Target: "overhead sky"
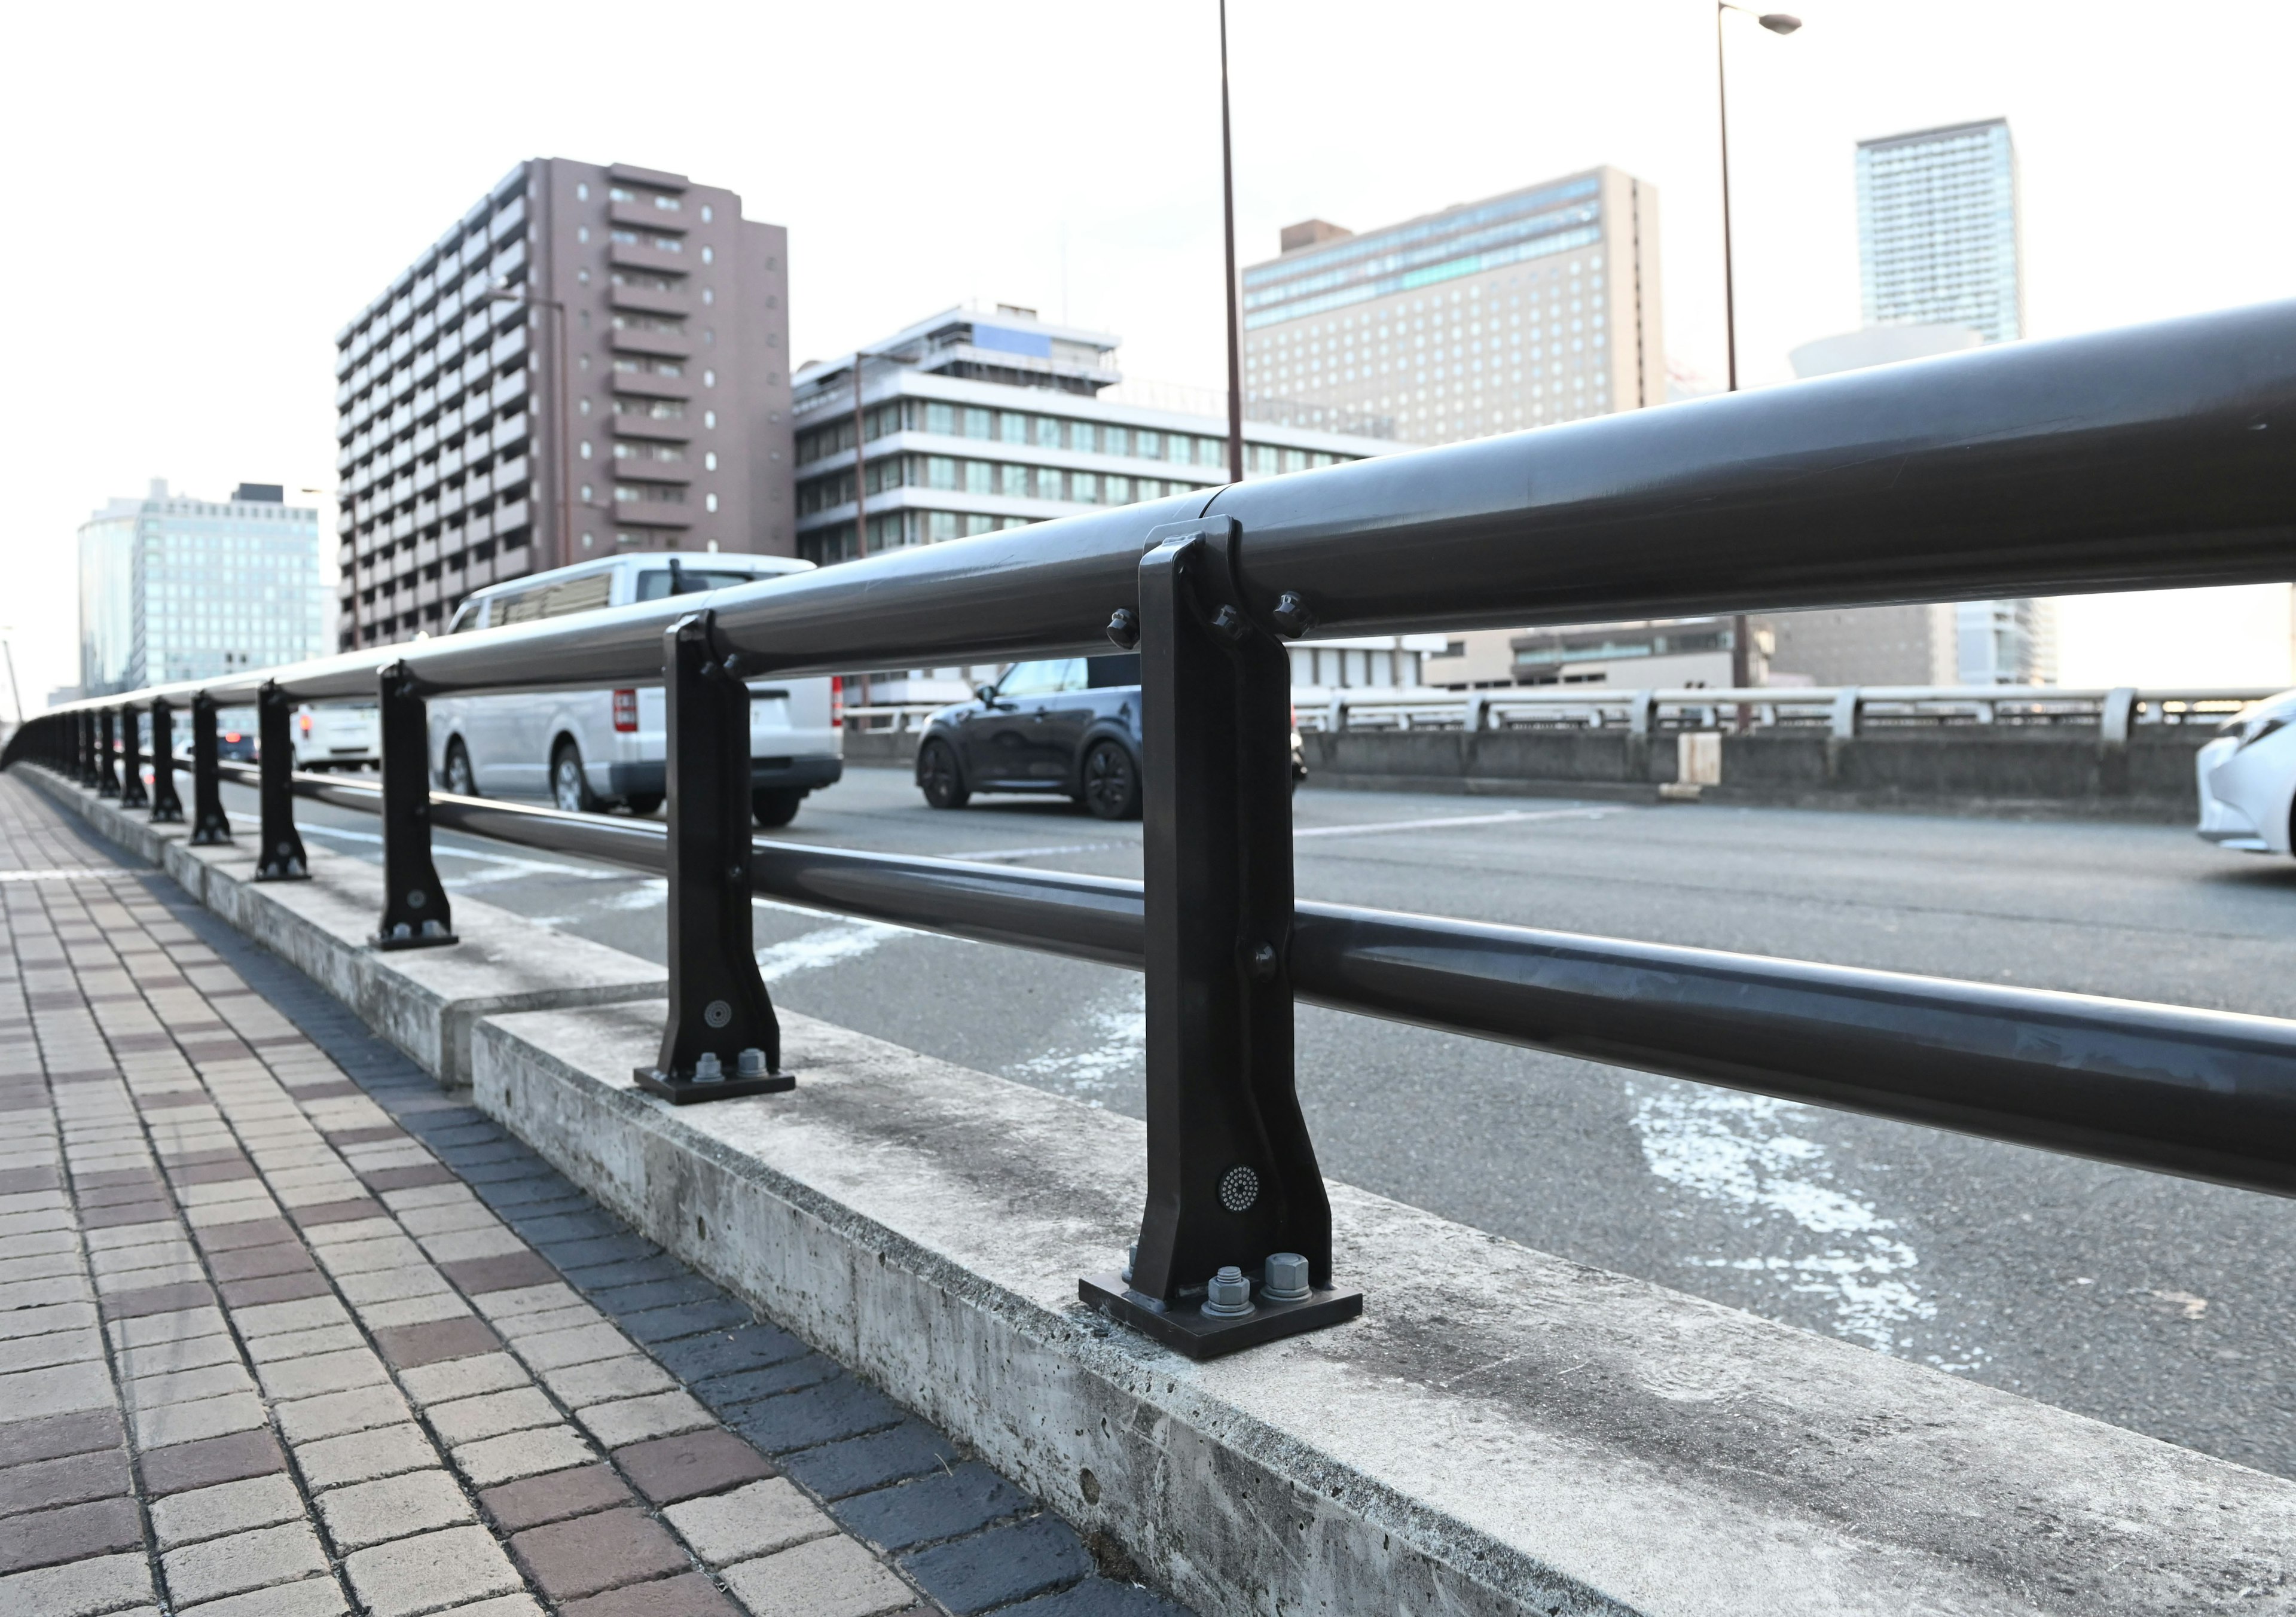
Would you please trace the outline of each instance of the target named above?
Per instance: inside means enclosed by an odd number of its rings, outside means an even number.
[[[0,613],[28,696],[76,678],[72,538],[89,510],[160,475],[188,492],[221,497],[241,480],[332,487],[332,333],[518,160],[547,154],[667,168],[739,190],[749,213],[791,227],[792,338],[800,356],[832,354],[962,300],[1013,301],[1122,334],[1129,374],[1210,387],[1222,381],[1216,34],[1210,0],[1140,6],[887,0],[865,6],[548,4],[260,5],[218,4],[29,7],[12,22],[0,121],[14,160],[1,273],[17,356],[1,406],[14,454]],[[2029,329],[2047,337],[2286,297],[2296,257],[2285,70],[2296,55],[2296,8],[2276,0],[2181,8],[2043,0],[1801,0],[1806,28],[1782,39],[1736,16],[1728,26],[1742,371],[1748,386],[1785,382],[1791,347],[1858,324],[1851,152],[1857,138],[1997,114],[2010,118],[2022,166]],[[1660,188],[1667,351],[1680,373],[1718,379],[1723,357],[1712,12],[1703,0],[1394,4],[1233,0],[1239,228],[1245,261],[1272,255],[1281,225],[1314,215],[1361,229],[1607,161]],[[2066,606],[2065,681],[2287,679],[2287,592]]]

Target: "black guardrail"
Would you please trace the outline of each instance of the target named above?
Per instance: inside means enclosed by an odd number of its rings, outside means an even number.
[[[1144,969],[1147,979],[1149,1198],[1132,1267],[1079,1283],[1087,1302],[1199,1357],[1352,1316],[1362,1301],[1332,1276],[1328,1206],[1292,1084],[1294,999],[2277,1193],[2296,1192],[2296,1023],[1293,902],[1288,783],[1288,637],[2288,579],[2296,565],[2296,305],[2278,305],[2091,337],[2019,345],[1364,463],[884,555],[719,592],[94,700],[33,720],[0,761],[34,759],[131,804],[141,800],[140,711],[165,758],[175,710],[193,709],[193,841],[226,839],[213,729],[218,704],[258,703],[261,790],[261,879],[300,875],[295,794],[372,808],[382,817],[387,895],[377,948],[451,944],[451,911],[429,856],[435,825],[666,874],[672,1002],[659,1061],[636,1081],[676,1103],[788,1088],[773,1011],[751,953],[750,894]],[[746,678],[1081,651],[1111,640],[1143,653],[1145,833],[1142,883],[796,846],[749,835]],[[431,791],[423,717],[427,694],[660,683],[668,692],[667,826],[506,806]],[[296,701],[381,697],[384,762],[379,788],[291,775],[286,719]],[[183,817],[167,767],[152,791],[153,818]]]

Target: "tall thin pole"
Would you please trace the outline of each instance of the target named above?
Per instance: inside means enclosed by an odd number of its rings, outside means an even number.
[[[857,556],[865,557],[868,554],[865,491],[865,430],[863,398],[863,376],[864,353],[857,349],[853,366],[853,411],[855,442],[855,463],[854,471],[857,514]]]
[[[1718,81],[1718,102],[1720,127],[1721,192],[1726,301],[1726,339],[1727,359],[1727,391],[1738,391],[1738,380],[1734,323],[1734,262],[1732,247],[1724,23],[1726,6],[1718,0],[1716,11]]]
[[[1227,380],[1228,389],[1228,459],[1231,481],[1241,483],[1245,476],[1241,381],[1239,288],[1236,254],[1226,0],[1220,0],[1219,13],[1223,176],[1225,239]]]
[[[17,726],[20,728],[23,723],[23,715],[12,659],[12,644],[6,640],[0,640],[0,653],[4,653],[12,700]]]

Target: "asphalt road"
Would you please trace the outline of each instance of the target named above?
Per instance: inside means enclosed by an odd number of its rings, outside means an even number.
[[[2268,1198],[1304,1007],[1299,1015],[1300,1089],[1327,1174],[1569,1258],[1652,1280],[2271,1471],[2296,1476],[2296,1390],[2280,1370],[2296,1321],[2296,1204]],[[1307,790],[1295,800],[1300,897],[2296,1017],[2296,863],[2218,852],[2179,828],[1681,806],[1658,808]],[[759,903],[758,955],[779,1002],[938,1056],[1136,1116],[1142,1108],[1143,993],[1132,973]],[[808,802],[789,835],[809,841],[1137,876],[1139,826],[1103,825],[1062,803],[981,798],[964,812],[931,812],[901,771],[860,769]],[[442,835],[439,865],[449,888],[660,960],[662,883],[573,860]],[[306,833],[342,851],[379,858],[373,819],[306,805]],[[252,793],[232,789],[233,811],[252,817]]]

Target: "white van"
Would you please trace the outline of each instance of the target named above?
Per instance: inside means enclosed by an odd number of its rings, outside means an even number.
[[[339,767],[363,768],[377,764],[380,757],[380,707],[376,702],[359,704],[303,704],[294,710],[291,728],[296,769],[322,772]]]
[[[545,799],[567,811],[600,811],[618,806],[642,816],[658,810],[665,795],[665,694],[658,685],[627,689],[447,697],[428,705],[430,759],[434,780],[455,794]],[[814,566],[794,558],[723,553],[648,553],[617,556],[496,584],[472,594],[445,631],[453,634],[730,587]],[[840,701],[834,679],[817,677],[751,682],[752,808],[758,825],[774,827],[790,824],[807,793],[836,783],[842,774]]]

